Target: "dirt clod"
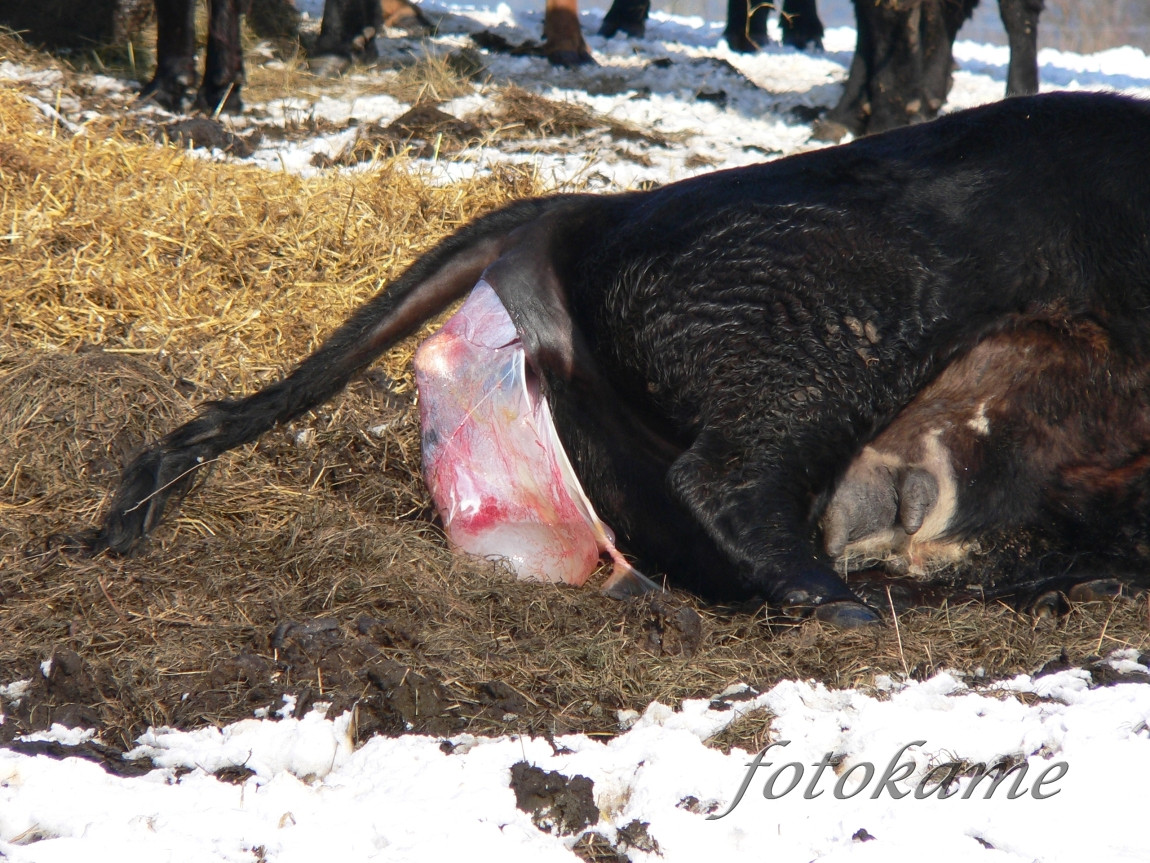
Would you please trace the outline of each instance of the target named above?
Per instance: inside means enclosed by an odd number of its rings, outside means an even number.
[[[695,610],[661,594],[653,594],[647,601],[647,615],[642,625],[642,635],[638,644],[656,655],[673,656],[691,656],[697,651],[704,638],[702,619]]]
[[[599,811],[594,801],[592,780],[580,774],[570,778],[556,771],[547,772],[526,762],[519,762],[512,766],[510,786],[515,793],[517,807],[532,816],[533,822],[543,831],[560,835],[572,835],[599,821]]]
[[[619,829],[618,834],[618,841],[621,846],[648,854],[661,854],[658,841],[648,833],[649,823],[635,819]]]
[[[152,762],[147,758],[131,760],[124,758],[120,751],[91,740],[75,745],[64,744],[56,741],[29,740],[11,740],[0,745],[0,747],[29,756],[42,755],[55,759],[78,758],[96,763],[110,774],[123,777],[130,777],[143,775],[155,769]]]
[[[581,836],[571,849],[576,856],[587,863],[629,863],[630,859],[627,855],[620,851],[605,837],[599,833],[588,831]]]

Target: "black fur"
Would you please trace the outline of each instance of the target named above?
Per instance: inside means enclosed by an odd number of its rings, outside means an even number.
[[[245,399],[214,405],[129,466],[96,545],[127,551],[156,523],[168,501],[200,463],[321,402],[414,325],[465,291],[483,270],[507,308],[546,387],[563,440],[596,508],[630,550],[678,583],[714,597],[760,596],[783,606],[814,608],[843,623],[870,615],[833,571],[817,540],[814,519],[852,458],[949,360],[1002,320],[1040,303],[1059,303],[1068,313],[1114,321],[1113,350],[1144,363],[1150,334],[1150,176],[1144,155],[1150,136],[1150,105],[1112,94],[1056,94],[1014,99],[839,147],[685,181],[652,192],[525,201],[472,224],[417,262],[399,282],[366,305],[284,381]]]

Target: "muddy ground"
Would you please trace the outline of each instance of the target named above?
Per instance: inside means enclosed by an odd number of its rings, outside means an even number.
[[[773,618],[760,605],[711,606],[681,592],[617,603],[589,589],[518,583],[499,564],[460,558],[448,550],[419,475],[418,425],[408,365],[413,339],[324,409],[221,459],[139,556],[91,558],[71,550],[76,536],[96,523],[127,457],[192,414],[197,403],[250,390],[282,373],[344,315],[437,238],[485,209],[543,188],[515,169],[449,188],[425,186],[405,172],[402,154],[365,176],[335,175],[308,181],[189,157],[136,115],[112,111],[95,126],[102,134],[73,135],[29,104],[18,85],[0,95],[0,400],[0,684],[30,683],[0,691],[0,743],[56,723],[96,728],[103,744],[88,753],[113,762],[147,726],[196,727],[281,711],[290,695],[297,716],[321,701],[333,712],[354,710],[357,740],[376,734],[617,734],[620,711],[717,694],[741,681],[761,690],[784,678],[815,678],[831,686],[870,686],[879,675],[922,677],[947,667],[981,680],[1076,664],[1093,669],[1100,684],[1115,679],[1097,659],[1123,646],[1146,652],[1150,608],[1144,595],[1088,604],[1037,621],[998,602],[951,601],[908,611],[866,632],[845,632]],[[74,69],[7,40],[0,54],[64,71],[62,93],[95,106],[101,98]],[[770,717],[751,715],[724,731],[713,745],[755,748],[764,742]],[[510,88],[505,103],[538,104]]]

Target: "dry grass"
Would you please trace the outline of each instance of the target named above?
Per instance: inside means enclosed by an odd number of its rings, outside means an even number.
[[[61,552],[58,538],[94,523],[127,454],[189,416],[197,402],[256,389],[305,354],[354,306],[396,275],[420,251],[484,210],[540,190],[531,175],[511,172],[440,188],[425,185],[398,159],[380,161],[369,173],[306,179],[198,159],[175,148],[147,144],[112,123],[97,135],[69,137],[11,88],[0,90],[0,545],[0,681],[37,678],[38,695],[0,728],[5,736],[65,718],[99,724],[107,741],[125,744],[148,723],[190,725],[238,719],[290,692],[360,707],[362,734],[399,729],[614,733],[617,709],[710,695],[739,680],[762,688],[784,677],[814,677],[834,686],[870,685],[879,674],[924,676],[944,666],[993,676],[1033,671],[1065,650],[1072,663],[1123,646],[1147,649],[1147,605],[1133,602],[1080,607],[1063,620],[1037,625],[1004,607],[972,605],[904,614],[898,626],[851,634],[768,622],[757,608],[715,609],[679,593],[665,605],[612,602],[588,590],[517,584],[494,566],[456,558],[446,549],[418,474],[418,433],[408,368],[413,339],[319,413],[226,457],[138,558],[85,558]],[[751,717],[715,745],[755,745],[762,737],[762,717]],[[695,609],[703,623],[697,636],[677,630],[679,608]],[[401,699],[404,687],[436,705],[430,713]],[[54,654],[60,671],[44,683],[37,664]],[[329,622],[271,637],[285,623]]]

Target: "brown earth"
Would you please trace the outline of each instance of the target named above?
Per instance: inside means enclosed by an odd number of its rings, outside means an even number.
[[[909,611],[883,627],[848,633],[769,618],[761,607],[719,607],[682,593],[617,603],[587,589],[517,583],[499,565],[457,557],[448,550],[419,475],[418,428],[408,364],[416,339],[402,346],[326,408],[219,460],[210,475],[135,558],[88,557],[69,551],[70,537],[96,522],[127,456],[184,419],[204,400],[250,391],[288,369],[346,314],[438,238],[500,202],[543,191],[534,177],[512,167],[450,187],[432,187],[411,174],[404,157],[378,156],[370,173],[302,178],[200,159],[139,133],[146,121],[135,115],[102,117],[76,135],[34,107],[18,84],[0,92],[0,683],[31,681],[22,697],[0,695],[0,742],[56,722],[97,728],[113,755],[150,725],[186,727],[225,723],[284,706],[284,694],[294,695],[297,714],[320,702],[355,711],[355,735],[418,733],[616,734],[619,711],[713,695],[740,681],[760,690],[786,678],[814,678],[833,686],[869,686],[878,675],[923,677],[945,667],[987,678],[1039,670],[1051,662],[1096,668],[1094,658],[1122,646],[1147,651],[1148,604],[1144,599],[1077,605],[1065,616],[1035,621],[1002,605],[965,602]],[[714,739],[715,746],[760,746],[771,717],[748,714]],[[88,105],[83,77],[63,65],[62,95]],[[6,40],[0,55],[49,66],[58,62]],[[539,106],[515,92],[509,102]]]

